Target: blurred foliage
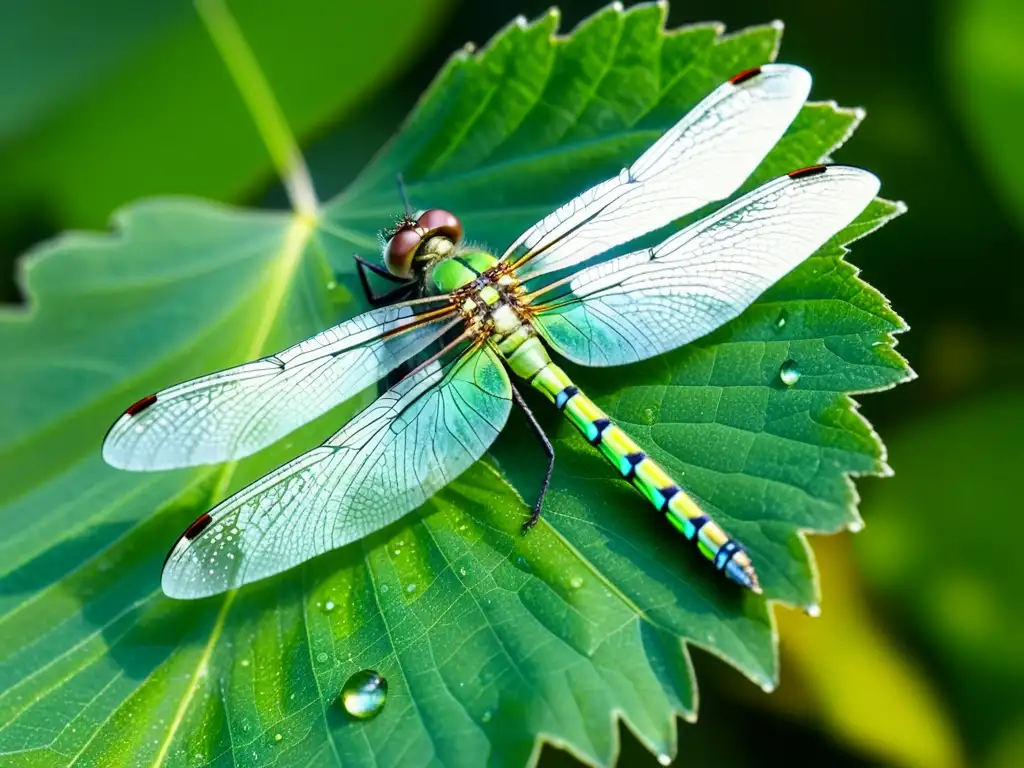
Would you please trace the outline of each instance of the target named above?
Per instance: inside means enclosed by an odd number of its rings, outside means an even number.
[[[868,532],[856,542],[869,582],[881,596],[887,612],[922,645],[935,674],[949,692],[968,749],[982,765],[990,757],[995,765],[1013,753],[1016,765],[1024,765],[1024,750],[1020,749],[1020,731],[1024,720],[1024,612],[1013,608],[1020,605],[1019,589],[1024,582],[1024,564],[1004,529],[1020,526],[1019,517],[1019,494],[1010,481],[1024,464],[1024,395],[1010,394],[961,406],[954,412],[920,418],[890,442],[890,458],[901,470],[884,488],[870,483]]]
[[[33,210],[55,228],[102,226],[113,209],[141,196],[159,193],[193,194],[220,200],[236,200],[269,182],[271,170],[265,149],[209,36],[189,2],[108,0],[84,4],[75,0],[53,0],[15,5],[14,12],[0,11],[0,177],[0,217],[17,217]],[[236,0],[231,7],[277,95],[292,127],[300,136],[309,135],[365,98],[409,59],[443,19],[444,0],[376,0],[372,3],[325,0],[290,0],[285,13],[282,3]],[[83,26],[96,30],[96,35],[81,35]]]
[[[1024,38],[1024,4],[1018,0],[959,0],[953,4],[948,25],[949,49],[948,73],[952,100],[972,142],[972,148],[1002,195],[1002,203],[1024,228],[1024,152],[1020,150],[1024,121],[1024,57],[1020,54]]]
[[[1003,572],[1024,529],[1010,485],[1019,439],[1011,430],[993,427],[1015,398],[1024,369],[1024,273],[1021,188],[1024,147],[1016,138],[1021,122],[1020,3],[1015,0],[865,0],[822,3],[815,0],[689,0],[671,7],[671,25],[719,18],[734,29],[780,17],[787,25],[783,60],[805,65],[815,76],[814,96],[867,107],[869,117],[838,159],[867,166],[882,177],[887,193],[910,203],[911,213],[876,235],[852,259],[915,327],[900,345],[922,376],[915,384],[867,401],[864,409],[891,444],[895,480],[864,483],[867,526],[854,551],[870,578],[846,563],[845,548],[816,544],[822,569],[862,583],[848,587],[869,648],[882,649],[880,670],[865,662],[847,701],[808,706],[826,694],[843,697],[843,688],[818,679],[850,647],[832,642],[828,627],[818,630],[820,643],[801,641],[807,660],[783,641],[782,687],[767,697],[710,658],[695,660],[704,679],[700,723],[691,727],[681,764],[718,766],[784,761],[834,765],[894,764],[896,756],[878,744],[902,745],[924,723],[944,724],[937,745],[921,743],[921,757],[964,754],[967,764],[999,768],[1022,764],[1024,719],[1011,703],[1020,699],[1017,662],[988,647],[1003,648],[1015,634],[1001,635],[1024,610],[1019,573]],[[89,99],[115,90],[128,63],[138,58],[159,75],[159,41],[182,27],[186,4],[162,0],[143,3],[103,0],[109,14],[70,0],[17,1],[3,5],[0,39],[0,257],[7,265],[23,249],[73,222],[64,217],[81,206],[96,224],[136,191],[105,192],[106,205],[64,204],[74,190],[122,183],[111,171],[45,185],[45,172],[63,151],[54,142],[90,149],[103,136]],[[548,0],[451,1],[448,14],[426,13],[428,43],[369,76],[361,96],[304,123],[288,102],[292,86],[268,73],[298,131],[324,199],[340,191],[390,136],[449,54],[467,41],[483,42],[518,12],[533,18],[547,10]],[[116,164],[119,149],[138,166],[120,170],[143,192],[145,164],[178,146],[161,122],[130,117],[131,132],[110,123]],[[227,201],[282,205],[281,191],[270,181],[270,165],[247,121],[235,124],[252,154],[238,185],[204,193]],[[890,663],[917,694],[904,716],[877,718],[870,740],[857,739],[857,703],[873,688],[884,698]],[[385,3],[333,3],[333,13],[367,9],[366,29],[386,30],[360,39],[371,48],[407,17],[384,16]],[[801,633],[800,624],[847,620],[834,584],[826,575],[822,618],[782,617],[786,632]],[[208,45],[196,37],[195,57],[169,57],[183,79],[194,61],[209,81],[227,82]],[[208,154],[209,165],[173,177],[179,187],[144,187],[151,192],[200,191],[217,169],[217,153]],[[281,35],[301,22],[280,14],[253,43],[265,61]],[[567,28],[602,4],[601,0],[560,2]],[[623,765],[656,764],[623,728]],[[965,528],[980,515],[994,541],[959,547]],[[226,87],[212,109],[239,121],[240,100]],[[302,49],[291,36],[285,56],[326,57],[345,53]],[[965,467],[941,462],[942,438],[964,455]],[[911,496],[931,480],[941,481],[927,509]],[[330,46],[347,30],[336,21],[321,28]],[[543,761],[571,762],[548,746]],[[247,26],[245,1],[234,0],[232,7]],[[943,612],[940,585],[955,608]],[[72,157],[76,173],[95,169]],[[918,449],[928,458],[909,470]],[[145,88],[128,97],[145,104]],[[905,471],[918,477],[898,487]],[[16,296],[9,281],[0,296]],[[899,520],[888,533],[884,519]],[[904,554],[915,570],[899,565]],[[989,443],[974,457],[979,440]]]

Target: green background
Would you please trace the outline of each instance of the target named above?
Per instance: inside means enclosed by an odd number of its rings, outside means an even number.
[[[715,659],[695,653],[701,685],[700,721],[682,725],[683,764],[740,765],[769,760],[845,765],[1024,765],[1024,616],[1020,595],[1024,574],[1014,546],[1024,525],[1010,484],[1020,467],[1024,403],[1018,377],[1024,366],[1021,332],[1024,253],[1024,150],[1018,136],[1024,120],[1024,10],[1013,0],[810,2],[691,1],[671,8],[670,25],[720,19],[732,30],[778,18],[787,24],[780,61],[802,64],[815,75],[813,96],[865,107],[869,116],[839,159],[877,172],[887,197],[907,201],[911,212],[875,235],[852,255],[866,280],[887,295],[913,330],[899,344],[921,378],[905,387],[863,399],[863,411],[886,441],[895,478],[859,481],[865,532],[813,540],[822,577],[823,616],[815,619],[780,609],[782,684],[770,697]],[[188,3],[52,0],[13,3],[0,10],[0,262],[4,264],[3,299],[14,304],[22,299],[11,276],[16,255],[66,228],[102,228],[116,208],[147,194],[188,194],[259,207],[285,206],[269,161],[231,82]],[[535,1],[422,3],[393,0],[362,4],[299,1],[231,4],[305,150],[322,200],[339,192],[391,135],[451,52],[469,40],[481,44],[518,13],[534,19],[548,7]],[[601,6],[595,2],[562,2],[563,30]],[[623,731],[623,766],[655,762]],[[542,762],[571,763],[566,755],[546,746]]]

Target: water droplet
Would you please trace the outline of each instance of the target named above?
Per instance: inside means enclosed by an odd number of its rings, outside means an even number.
[[[401,549],[395,549],[393,552],[394,556],[399,556],[401,553]]]
[[[417,589],[417,585],[415,583],[411,583],[407,585],[406,590],[407,593],[411,593],[415,591]]]
[[[659,754],[657,757],[659,764],[663,766],[668,766],[671,764],[672,760],[671,756],[666,754]]]
[[[250,730],[250,726],[248,723],[244,723],[243,726],[243,731],[247,732]]]
[[[775,687],[770,681],[762,682],[760,686],[763,692],[771,694],[774,691]]]
[[[328,282],[326,286],[328,290],[335,290],[337,287],[337,283],[333,280]]]
[[[801,372],[796,361],[788,358],[780,367],[779,375],[782,383],[789,387],[791,387],[798,383],[801,377]]]
[[[859,532],[864,529],[864,524],[862,520],[857,520],[848,524],[847,529],[851,532],[855,533]]]
[[[382,584],[380,588],[380,592],[383,593],[387,593],[389,590],[389,585],[386,584]]]
[[[352,716],[359,719],[369,719],[377,715],[383,709],[387,695],[387,681],[374,670],[362,670],[352,675],[344,684],[341,696],[341,702],[345,710]]]
[[[459,572],[461,576],[465,577],[467,574],[466,568],[464,567],[460,567]]]
[[[788,320],[788,313],[786,309],[782,309],[779,314],[774,324],[775,328],[777,332],[781,331],[786,325]]]
[[[482,714],[481,719],[482,723],[489,723],[493,716],[493,714],[489,709]]]
[[[812,604],[805,607],[805,613],[812,618],[816,618],[821,616],[821,609],[820,605],[816,604]]]
[[[251,662],[247,659],[242,659],[240,663],[242,667],[249,667]]]
[[[283,739],[283,735],[280,733],[275,733],[274,737],[275,741],[279,742]]]
[[[643,417],[644,423],[649,424],[653,424],[655,420],[655,413],[653,408],[648,407],[643,410]]]
[[[578,576],[575,576],[570,579],[570,584],[571,588],[575,589],[579,589],[583,585],[584,581],[582,577]]]
[[[322,661],[327,661],[327,653],[323,651],[319,651],[321,652],[316,655],[316,660],[319,661],[324,662]]]
[[[336,605],[332,600],[328,600],[324,605],[324,611],[329,613],[335,609]]]

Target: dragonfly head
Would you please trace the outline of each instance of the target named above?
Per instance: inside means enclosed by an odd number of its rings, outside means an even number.
[[[423,212],[414,219],[407,217],[401,220],[394,231],[387,233],[382,252],[384,264],[391,274],[409,280],[431,263],[447,255],[462,238],[463,228],[459,219],[449,211],[438,209],[431,209]]]

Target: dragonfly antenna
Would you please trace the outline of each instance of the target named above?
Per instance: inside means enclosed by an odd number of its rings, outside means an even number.
[[[398,190],[404,206],[404,210],[406,218],[412,218],[412,207],[410,202],[402,173],[398,172],[396,175],[396,179]]]

